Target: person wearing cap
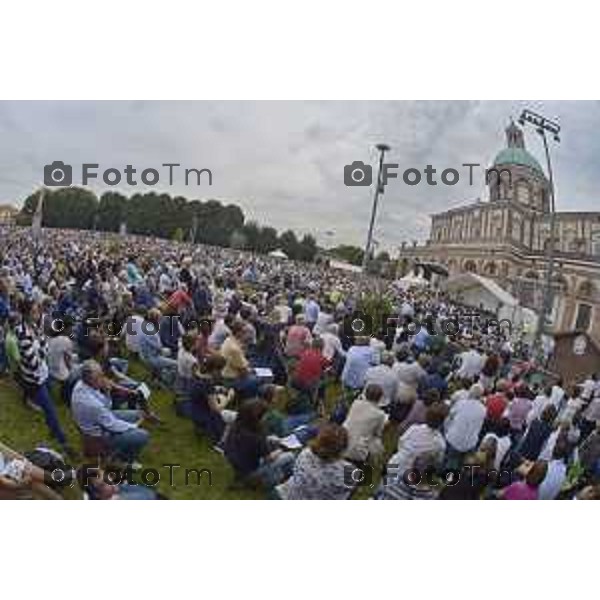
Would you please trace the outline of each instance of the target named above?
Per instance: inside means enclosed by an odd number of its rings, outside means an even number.
[[[94,360],[89,359],[83,363],[81,369],[81,379],[75,386],[72,393],[71,406],[72,415],[79,429],[84,435],[94,438],[102,438],[112,452],[119,458],[129,463],[136,460],[140,452],[147,444],[149,440],[149,435],[147,431],[139,427],[142,419],[142,413],[138,410],[112,410],[112,401],[107,392],[108,386],[100,364]]]

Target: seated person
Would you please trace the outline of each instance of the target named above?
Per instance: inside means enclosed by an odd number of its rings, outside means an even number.
[[[141,326],[141,334],[139,347],[141,360],[154,371],[159,377],[161,381],[167,385],[172,385],[175,379],[177,367],[177,361],[170,357],[170,350],[164,347],[161,340],[159,332],[161,313],[158,309],[153,308],[148,311],[146,320]]]
[[[213,443],[217,444],[222,440],[227,424],[235,419],[236,413],[225,408],[233,397],[233,390],[228,394],[219,394],[219,390],[216,385],[220,378],[225,362],[224,358],[216,353],[208,357],[200,369],[199,368],[190,384],[188,399],[178,402],[177,409],[179,414],[190,417],[199,431],[207,435]]]
[[[99,363],[103,371],[106,381],[107,389],[112,401],[112,407],[117,409],[126,404],[129,409],[140,409],[143,413],[145,419],[156,423],[160,422],[158,416],[152,411],[146,398],[138,390],[141,383],[130,378],[121,370],[127,362],[120,359],[109,356],[110,348],[108,341],[100,331],[92,330],[89,337],[88,347],[93,359]],[[80,376],[80,368],[75,368],[65,388],[70,396],[75,385]]]
[[[434,478],[434,474],[439,465],[437,457],[429,452],[425,452],[416,456],[411,470],[406,473],[398,473],[397,477],[384,479],[373,497],[377,500],[434,500],[438,498],[439,492],[439,485]]]
[[[228,385],[234,389],[239,399],[251,398],[256,396],[260,383],[259,379],[252,370],[244,350],[244,335],[246,331],[244,323],[240,321],[234,321],[231,326],[231,332],[224,341],[221,350],[221,354],[226,362],[222,374]]]
[[[84,435],[102,438],[111,452],[119,458],[127,462],[132,462],[136,460],[139,453],[148,442],[149,438],[148,432],[138,426],[142,419],[142,412],[135,410],[112,410],[112,403],[109,393],[110,386],[102,371],[101,365],[93,360],[88,360],[83,363],[81,370],[81,379],[75,386],[72,393],[71,408],[74,419],[79,429]]]
[[[257,483],[266,487],[271,488],[284,481],[291,474],[295,458],[291,452],[283,452],[276,443],[267,438],[262,425],[262,419],[268,408],[263,400],[253,399],[242,403],[236,419],[225,438],[224,447],[225,456],[231,464],[238,478],[251,483]]]
[[[163,347],[168,348],[173,355],[177,354],[180,340],[184,332],[183,326],[179,316],[174,309],[168,304],[164,306],[159,322],[159,336]]]
[[[365,392],[353,402],[344,423],[344,427],[348,430],[349,438],[348,448],[345,455],[350,461],[364,462],[368,461],[375,465],[384,451],[382,437],[384,427],[387,421],[387,414],[378,406],[383,394],[381,387],[375,384],[371,384],[365,387]]]
[[[306,321],[304,315],[297,315],[295,318],[295,324],[288,329],[285,341],[285,356],[288,358],[295,358],[299,357],[303,350],[309,347],[312,341],[312,335],[310,330],[306,325]]]
[[[325,383],[323,377],[326,369],[329,365],[329,361],[322,355],[323,343],[321,339],[315,338],[310,347],[302,351],[295,366],[293,374],[291,377],[291,384],[294,389],[308,397],[309,405],[306,410],[301,412],[308,412],[315,407],[310,405],[313,394],[318,394],[319,398],[324,399],[325,395]]]
[[[184,399],[188,396],[199,368],[199,363],[197,358],[194,354],[194,350],[197,336],[194,332],[187,332],[182,336],[177,354],[177,381],[176,385],[177,391]]]
[[[81,469],[78,473],[78,480],[88,499],[93,500],[154,500],[158,499],[157,492],[151,487],[139,483],[135,484],[131,484],[126,481],[116,484],[110,484],[101,469],[93,469],[84,474]]]
[[[58,494],[45,484],[45,474],[43,470],[0,442],[0,500],[33,498],[46,499],[62,499]]]
[[[343,458],[343,454],[347,447],[348,441],[347,431],[341,426],[331,423],[326,423],[321,427],[317,436],[299,455],[295,462],[292,475],[288,480],[276,488],[279,497],[288,500],[310,500],[314,499],[329,500],[340,500],[347,499],[353,488],[345,483],[345,475],[353,466]]]

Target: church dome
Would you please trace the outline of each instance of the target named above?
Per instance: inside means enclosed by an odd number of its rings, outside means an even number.
[[[544,173],[537,159],[530,154],[525,148],[517,147],[507,147],[498,153],[494,161],[494,166],[499,165],[516,165],[527,166],[543,175]]]

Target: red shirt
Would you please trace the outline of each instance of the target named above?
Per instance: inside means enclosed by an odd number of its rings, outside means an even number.
[[[178,312],[182,311],[186,306],[191,306],[192,300],[188,294],[183,290],[179,289],[172,294],[169,298],[167,302],[172,307]]]
[[[323,356],[319,350],[311,349],[304,350],[301,354],[294,373],[294,381],[303,386],[308,387],[315,385],[320,379],[323,373],[324,368],[328,363],[327,359]]]
[[[486,402],[487,414],[487,419],[494,421],[500,421],[505,410],[507,406],[507,400],[503,393],[497,393],[488,397]]]

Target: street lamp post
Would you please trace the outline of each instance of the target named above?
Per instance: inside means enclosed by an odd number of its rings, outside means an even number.
[[[366,273],[373,240],[373,232],[376,218],[379,196],[383,191],[382,181],[381,183],[382,170],[385,152],[389,151],[391,147],[386,144],[381,143],[376,146],[380,153],[378,172],[376,186],[373,201],[367,239],[364,252],[362,268],[363,268],[363,273]]]
[[[551,308],[553,299],[552,286],[554,270],[556,243],[556,212],[554,182],[551,162],[546,132],[552,134],[554,141],[559,142],[560,127],[557,123],[527,109],[522,112],[519,120],[520,124],[530,123],[536,127],[536,131],[542,138],[546,158],[549,184],[550,204],[550,241],[547,251],[547,265],[542,307],[538,317],[533,346],[534,351],[539,355],[541,350],[541,340],[545,327],[547,315]]]

